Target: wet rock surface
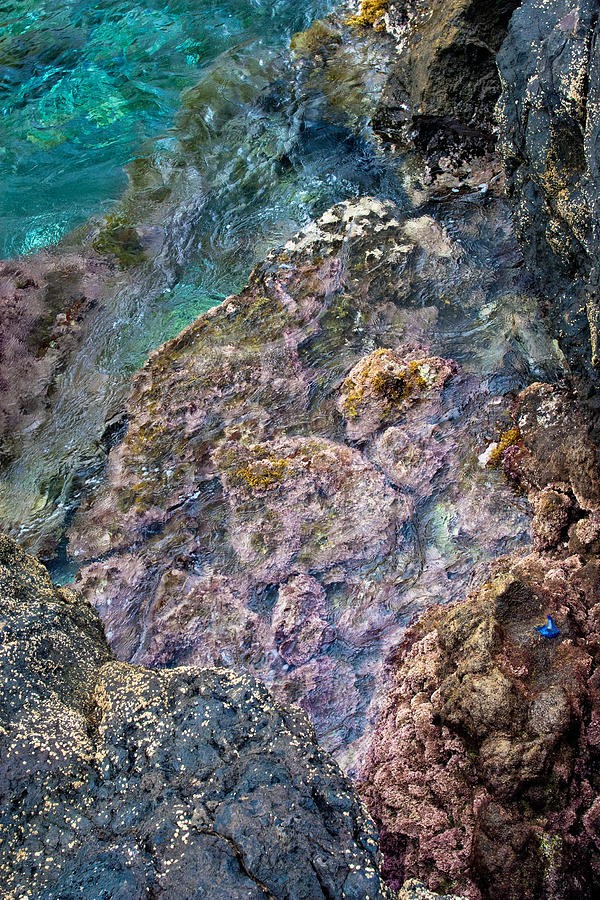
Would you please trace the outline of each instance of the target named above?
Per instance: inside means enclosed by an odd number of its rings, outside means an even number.
[[[597,297],[598,289],[599,179],[597,155],[598,131],[600,127],[598,40],[598,4],[593,0],[551,0],[542,4],[525,0],[512,18],[508,34],[498,58],[503,88],[498,108],[501,153],[507,170],[511,200],[515,213],[515,221],[530,269],[535,272],[548,299],[548,310],[564,350],[576,372],[597,385],[599,311]]]
[[[459,598],[474,575],[484,581],[487,562],[530,539],[530,517],[526,500],[511,491],[501,474],[478,462],[480,453],[507,425],[511,390],[561,371],[561,360],[534,311],[536,301],[526,293],[505,207],[496,201],[474,201],[444,220],[426,211],[408,216],[391,203],[366,198],[334,207],[254,270],[246,290],[207,314],[155,353],[136,377],[128,405],[129,431],[110,455],[105,487],[79,511],[71,530],[70,551],[84,562],[79,585],[99,611],[119,659],[147,664],[226,664],[260,675],[281,696],[300,703],[312,716],[320,739],[353,771],[383,686],[383,660],[414,613],[432,602]],[[484,232],[491,242],[476,245],[471,238]],[[481,337],[465,344],[465,329]]]
[[[398,900],[464,900],[464,898],[460,898],[454,895],[441,895],[428,890],[422,881],[415,879],[407,880],[398,894]]]
[[[496,54],[504,39],[512,12],[518,5],[518,0],[505,0],[491,5],[483,0],[454,0],[450,2],[423,0],[390,0],[384,14],[375,21],[375,28],[387,31],[396,40],[396,54],[373,119],[374,130],[386,140],[407,149],[415,148],[425,156],[424,181],[435,185],[437,190],[464,189],[467,185],[484,184],[499,176],[501,171],[493,152],[495,140],[494,106],[500,93],[500,84],[496,64]]]
[[[124,402],[132,375],[154,349],[246,281],[253,265],[331,203],[370,192],[401,196],[395,161],[384,159],[371,140],[369,113],[381,91],[394,42],[369,30],[359,38],[350,26],[320,22],[297,38],[294,51],[282,52],[259,40],[260,52],[233,47],[215,59],[195,86],[182,93],[170,138],[150,141],[126,167],[127,187],[115,207],[66,236],[54,250],[0,264],[0,376],[3,395],[0,399],[0,527],[40,557],[64,566],[64,527],[80,501],[81,493],[98,479],[114,436],[122,423]],[[319,42],[319,36],[330,27],[335,38]]]
[[[518,5],[518,0],[504,0],[492,6],[480,0],[456,0],[452,3],[391,0],[380,26],[392,33],[398,42],[398,58],[381,100],[375,125],[389,137],[417,139],[422,145],[443,130],[447,140],[452,132],[470,132],[481,140],[492,129],[494,106],[501,89],[495,62],[496,54],[504,38],[512,12]]]
[[[168,161],[136,160],[119,213],[95,233],[93,248],[126,268],[150,258],[142,293],[157,272],[170,291],[204,247],[199,237],[217,208],[201,173],[207,160],[244,195],[256,193],[253,166],[228,167],[220,148],[237,129],[236,101],[254,103],[248,156],[267,179],[298,168],[332,140],[349,148],[337,174],[360,197],[334,206],[255,268],[246,287],[155,351],[133,381],[124,428],[115,434],[104,480],[80,508],[71,527],[69,551],[83,564],[76,593],[53,588],[43,570],[2,539],[0,581],[6,602],[6,813],[0,828],[7,862],[0,871],[8,897],[24,896],[22,884],[34,885],[40,897],[94,896],[97,889],[125,898],[210,896],[253,897],[383,897],[373,833],[344,778],[318,746],[303,714],[277,706],[255,674],[282,700],[297,702],[313,720],[319,740],[359,782],[381,835],[385,877],[403,900],[462,895],[470,900],[592,900],[600,890],[598,660],[600,508],[597,425],[590,415],[597,353],[596,2],[524,2],[508,24],[517,2],[376,3],[358,6],[352,19],[329,18],[296,36],[286,77],[269,84],[270,63],[257,62],[253,89],[235,65],[225,74],[210,135],[202,115],[210,85],[201,84],[185,96],[178,124],[181,145]],[[61,269],[3,264],[1,312],[17,340],[0,337],[0,376],[33,360],[32,395],[4,391],[0,414],[6,455],[19,447],[5,436],[32,427],[78,339],[79,317],[95,304],[96,269],[74,257]],[[492,110],[500,89],[500,142],[521,244],[548,300],[541,306],[526,275],[502,189]],[[262,152],[269,114],[289,108],[267,153]],[[61,506],[60,533],[65,506],[49,479],[34,504]],[[559,625],[558,637],[539,633],[548,615]],[[252,259],[259,258],[254,233],[243,244]],[[109,647],[87,602],[91,600],[106,627]],[[376,151],[370,143],[374,129],[385,141]],[[406,196],[391,177],[398,164]],[[400,162],[395,148],[413,148]]]
[[[278,706],[260,682],[222,670],[177,669],[154,672],[116,661],[107,644],[97,614],[77,593],[53,586],[45,569],[4,535],[0,539],[1,648],[0,727],[0,891],[3,897],[86,898],[223,898],[391,898],[380,880],[376,836],[346,777],[316,743],[312,728],[302,712]]]
[[[523,392],[513,413],[520,433],[501,455],[506,471],[529,491],[535,511],[534,529],[541,551],[508,557],[497,564],[490,582],[461,602],[428,611],[408,633],[391,662],[394,685],[382,712],[361,778],[362,792],[380,829],[387,878],[397,888],[408,875],[422,878],[432,889],[456,891],[476,900],[501,897],[511,900],[559,900],[596,897],[600,884],[597,825],[599,742],[598,664],[600,660],[599,606],[600,568],[595,540],[599,482],[598,449],[591,441],[578,403],[562,388],[535,384]],[[537,631],[549,614],[560,628],[557,638],[545,638]],[[593,456],[593,470],[584,464]]]

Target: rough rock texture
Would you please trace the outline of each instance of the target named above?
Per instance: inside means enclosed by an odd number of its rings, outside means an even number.
[[[329,756],[318,747],[305,714],[278,706],[264,687],[251,678],[220,670],[177,669],[154,672],[115,661],[97,616],[87,602],[71,590],[54,588],[45,569],[11,540],[0,535],[0,811],[0,894],[6,898],[99,898],[191,900],[195,898],[306,898],[352,898],[360,900],[391,897],[380,881],[375,833],[346,779]]]
[[[499,104],[500,150],[506,165],[516,223],[527,259],[548,298],[548,314],[552,317],[562,347],[576,371],[583,372],[597,384],[600,315],[598,301],[600,238],[600,178],[597,149],[600,124],[600,72],[598,8],[597,0],[524,0],[514,16],[498,59],[503,88]]]
[[[341,387],[338,407],[345,419],[348,437],[357,440],[363,440],[384,426],[394,424],[405,419],[408,408],[417,403],[422,407],[428,403],[437,401],[447,380],[457,371],[452,361],[425,357],[408,360],[391,350],[383,348],[362,359],[351,371]]]
[[[375,130],[390,140],[404,144],[414,143],[429,155],[442,148],[448,151],[453,145],[480,151],[492,146],[493,109],[501,90],[495,57],[505,35],[511,14],[518,4],[518,0],[504,0],[491,4],[485,0],[452,0],[448,2],[425,0],[391,0],[388,11],[380,22],[397,40],[398,56],[382,96],[374,121]]]
[[[456,895],[446,895],[442,896],[436,893],[429,891],[423,883],[416,879],[408,879],[405,883],[397,896],[398,900],[464,900],[464,898],[457,897]]]
[[[375,713],[386,651],[397,643],[410,616],[434,599],[443,602],[461,597],[474,575],[484,581],[487,561],[527,542],[530,522],[526,500],[510,490],[499,472],[478,464],[478,455],[509,422],[510,392],[540,378],[556,378],[562,364],[521,281],[520,260],[503,204],[478,198],[437,218],[425,211],[408,216],[391,203],[365,198],[335,206],[255,269],[245,290],[205,315],[154,354],[135,379],[128,405],[129,431],[110,456],[105,486],[78,513],[71,531],[70,549],[84,564],[79,584],[101,614],[112,646],[121,659],[146,664],[225,664],[258,674],[283,697],[299,702],[314,719],[319,737],[352,771],[362,735]]]
[[[255,262],[312,216],[312,211],[361,192],[378,192],[396,179],[394,161],[384,161],[369,139],[367,124],[375,99],[379,96],[394,43],[389,36],[338,25],[324,53],[318,52],[319,34],[328,33],[329,25],[320,23],[293,43],[298,51],[287,53],[261,43],[260,54],[233,47],[206,68],[197,86],[183,93],[170,141],[147,142],[126,168],[129,185],[107,216],[86,223],[51,252],[0,265],[0,339],[0,358],[6,343],[13,348],[0,365],[0,528],[40,557],[53,560],[67,521],[79,501],[81,488],[95,479],[106,460],[106,448],[121,420],[132,368],[141,365],[150,350],[177,333],[228,286],[242,284]],[[105,269],[108,279],[102,299],[92,311],[85,301],[74,316],[70,264],[83,271],[74,301],[89,297],[88,268]],[[48,329],[42,359],[35,358],[37,337],[33,334],[31,352],[23,352],[24,335],[39,312]],[[52,310],[44,299],[46,270],[53,279]],[[3,316],[3,294],[7,294],[10,323]],[[10,414],[10,432],[4,432],[3,410]],[[197,283],[197,294],[182,292],[182,286]],[[13,274],[20,283],[36,282],[26,290],[15,287]]]
[[[536,514],[534,528],[543,551],[497,562],[492,580],[466,599],[447,608],[431,608],[407,634],[391,662],[394,684],[382,713],[361,779],[362,792],[380,829],[386,876],[398,887],[408,875],[420,877],[433,889],[456,890],[475,900],[561,900],[596,897],[600,888],[600,782],[600,702],[598,670],[600,659],[600,562],[597,557],[600,473],[597,447],[591,443],[582,410],[565,389],[539,384],[524,390],[514,412],[518,432],[500,460],[508,473],[530,492]],[[550,614],[560,629],[559,638],[545,639],[535,630]]]

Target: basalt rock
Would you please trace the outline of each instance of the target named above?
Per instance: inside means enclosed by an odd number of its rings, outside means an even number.
[[[187,900],[195,898],[266,898],[383,900],[392,896],[380,879],[376,835],[350,785],[330,757],[319,748],[308,720],[299,710],[280,707],[258,681],[223,670],[189,668],[152,671],[117,662],[107,644],[97,614],[76,592],[54,587],[45,569],[11,540],[0,535],[0,668],[0,893],[7,898],[27,897],[141,900],[148,897]]]
[[[493,578],[478,591],[447,608],[432,608],[410,629],[391,661],[394,685],[384,707],[361,778],[363,796],[380,829],[386,876],[398,888],[407,876],[422,878],[433,890],[454,890],[474,900],[561,900],[596,897],[600,888],[599,823],[600,701],[598,674],[600,659],[600,562],[598,558],[598,452],[582,422],[582,410],[565,389],[535,384],[522,393],[514,413],[520,433],[501,455],[507,472],[530,492],[535,512],[534,528],[540,550],[521,557],[514,555],[496,564]],[[558,637],[545,639],[537,630],[549,614],[560,629]]]
[[[513,17],[507,37],[498,56],[503,89],[498,108],[501,153],[508,173],[510,194],[517,227],[527,260],[548,299],[548,311],[562,346],[576,372],[592,382],[597,397],[598,336],[599,320],[598,293],[599,269],[600,180],[597,149],[600,120],[600,65],[598,53],[598,3],[594,0],[551,0],[542,4],[531,0],[525,0]]]
[[[245,290],[203,316],[155,353],[135,378],[128,404],[129,430],[110,455],[105,484],[79,511],[71,528],[70,551],[83,562],[79,585],[101,614],[110,643],[121,660],[151,665],[223,664],[258,675],[283,698],[297,702],[313,717],[320,738],[352,772],[362,751],[362,738],[374,717],[385,680],[383,662],[413,615],[433,600],[448,601],[462,596],[478,563],[476,579],[485,580],[489,561],[529,541],[530,520],[526,499],[512,491],[499,471],[480,465],[478,455],[509,423],[510,392],[562,372],[562,363],[521,280],[520,259],[502,202],[473,199],[460,213],[407,215],[391,202],[365,198],[333,207],[255,269]]]
[[[442,157],[448,154],[461,156],[485,153],[493,147],[494,106],[500,93],[500,83],[496,66],[496,54],[505,36],[510,17],[519,0],[505,0],[490,5],[486,0],[455,0],[451,3],[426,0],[391,0],[387,13],[375,25],[387,29],[397,39],[398,55],[374,118],[374,129],[389,140],[405,145],[415,145],[431,158]]]

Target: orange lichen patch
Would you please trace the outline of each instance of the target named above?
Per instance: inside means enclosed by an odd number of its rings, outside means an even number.
[[[487,463],[487,466],[491,468],[498,468],[501,464],[504,452],[510,447],[519,444],[522,439],[522,435],[518,426],[515,426],[503,432],[495,448],[490,452]]]
[[[388,6],[388,0],[363,0],[359,13],[348,18],[347,24],[353,27],[372,27],[376,21],[387,12]]]

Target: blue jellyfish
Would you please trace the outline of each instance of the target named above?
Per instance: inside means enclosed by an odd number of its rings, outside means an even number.
[[[553,619],[548,614],[547,619],[547,624],[543,626],[535,626],[536,630],[544,637],[549,638],[553,638],[559,635],[559,630],[553,621]]]

